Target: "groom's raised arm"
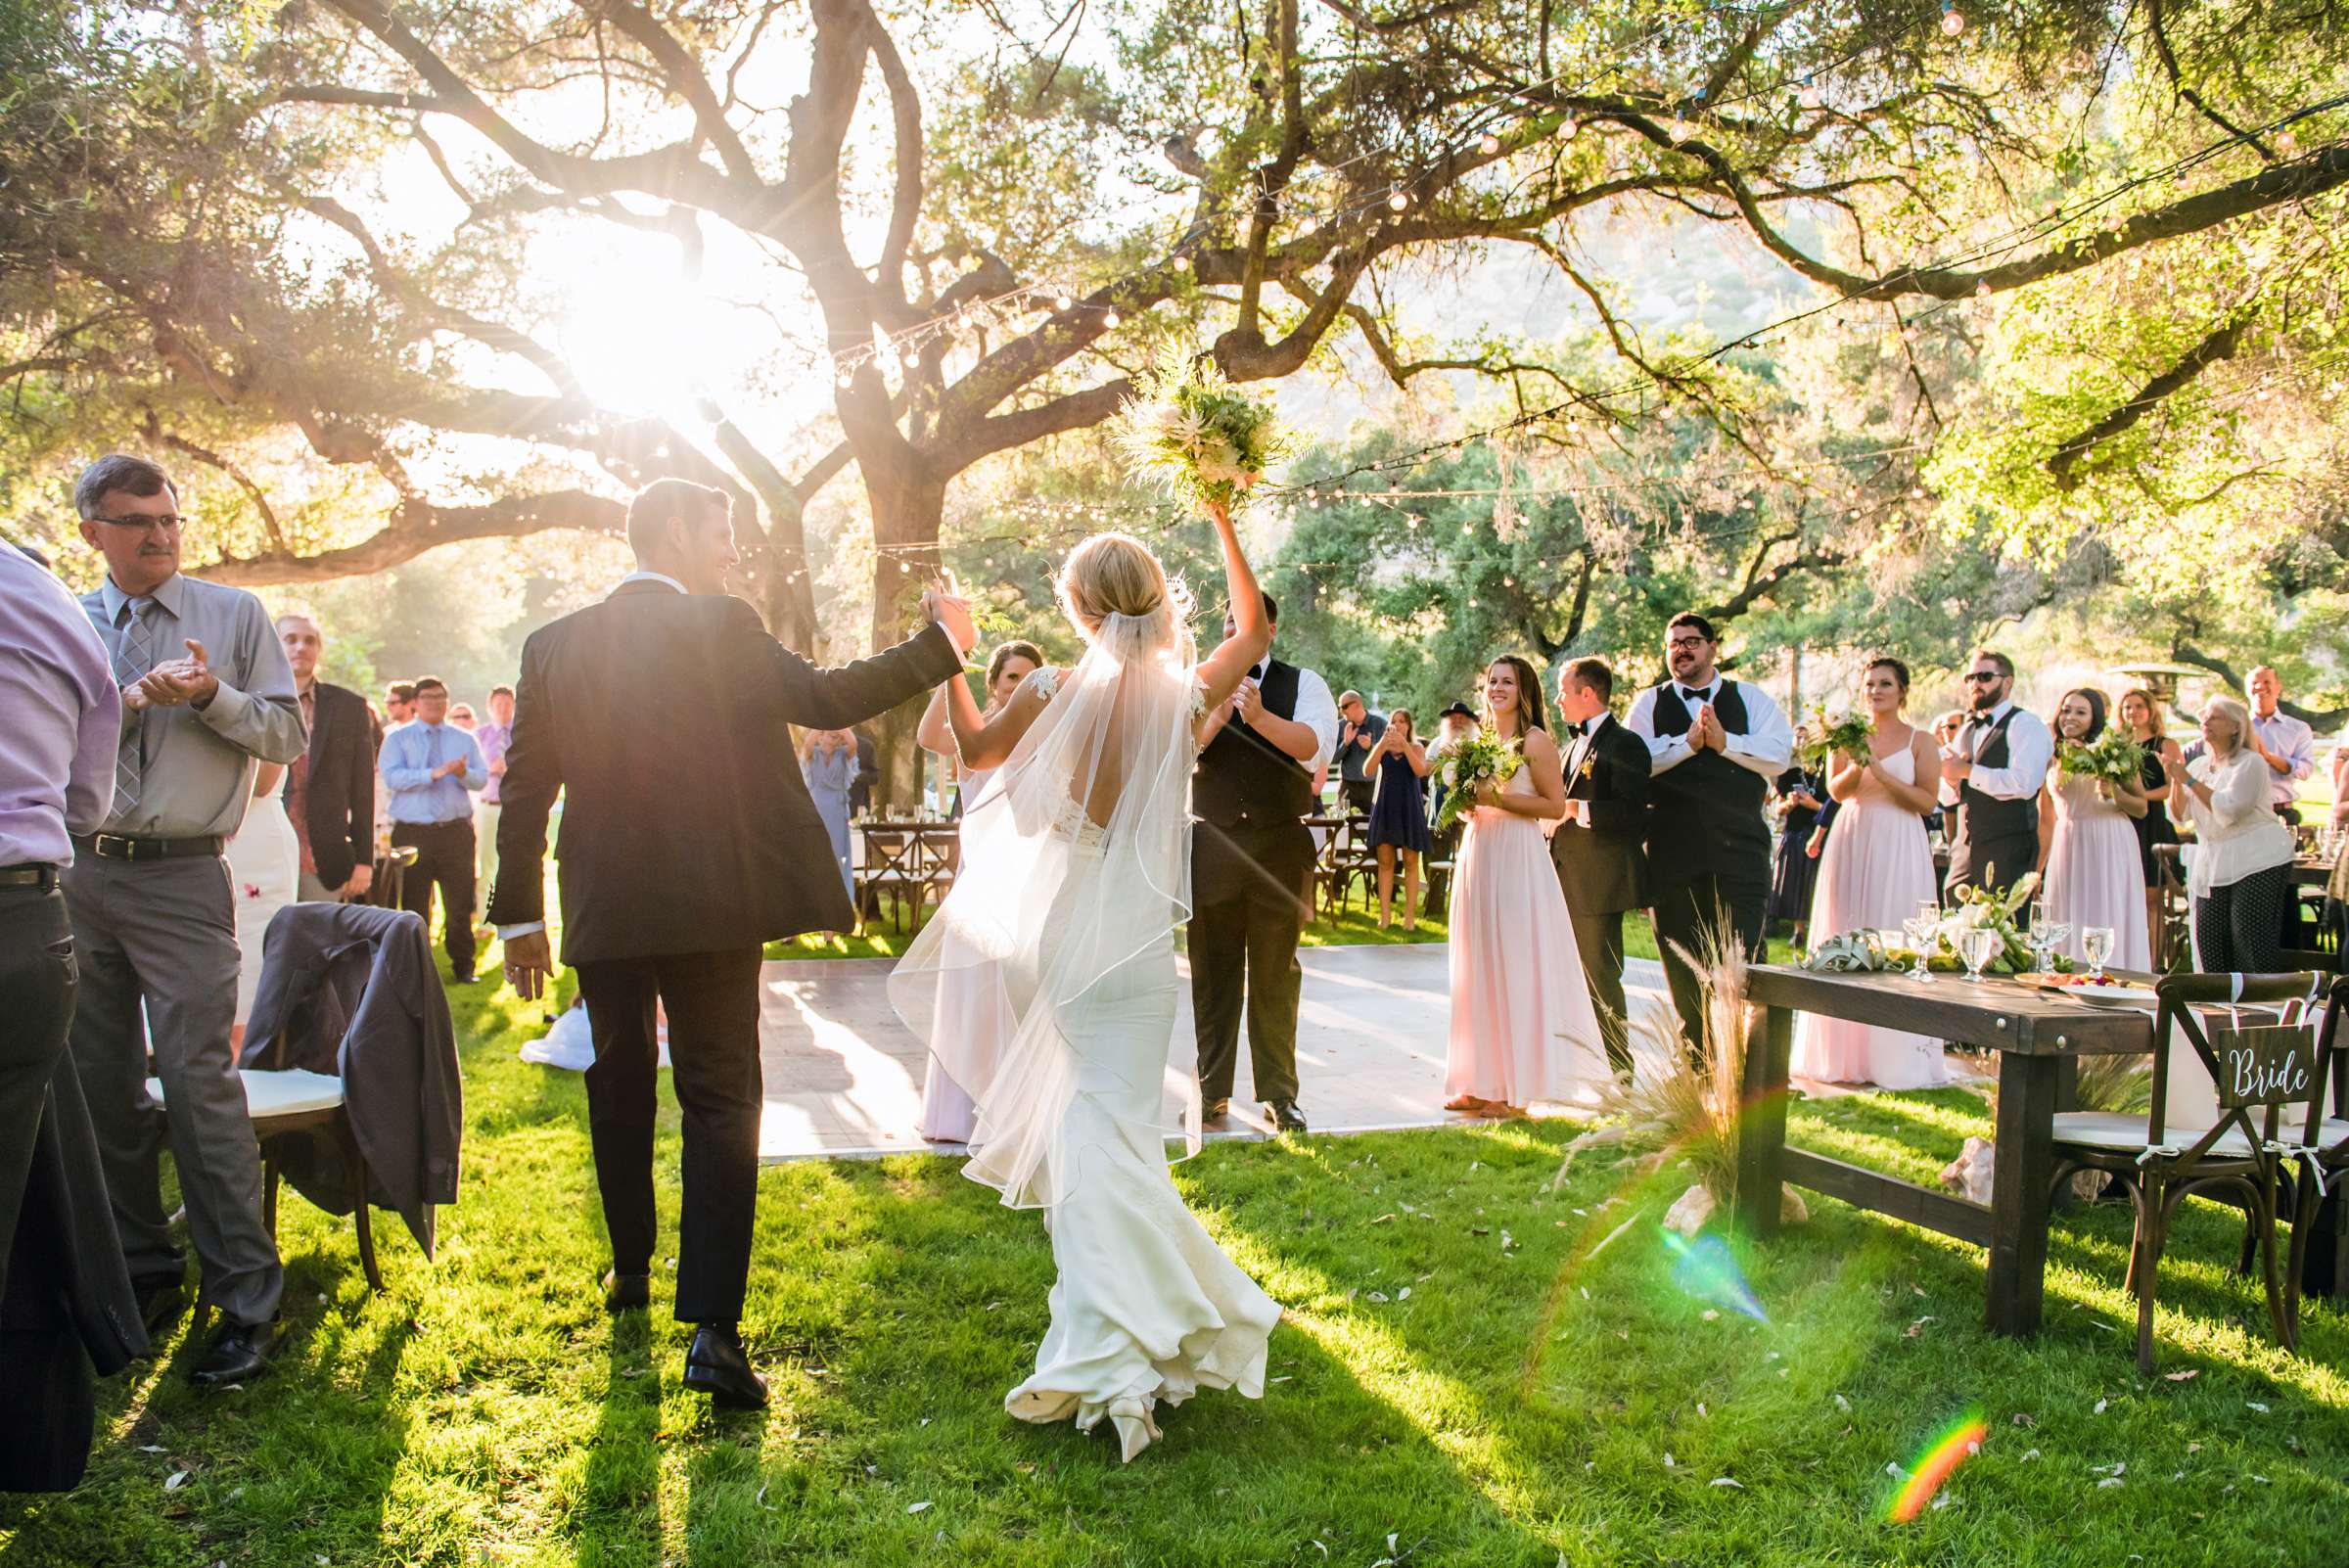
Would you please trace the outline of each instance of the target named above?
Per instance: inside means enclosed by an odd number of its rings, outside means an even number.
[[[737,665],[761,682],[776,717],[806,728],[849,728],[938,686],[962,670],[962,658],[946,630],[935,622],[905,641],[866,658],[834,668],[820,668],[781,645],[767,632],[749,604],[736,600],[728,636],[745,650]]]

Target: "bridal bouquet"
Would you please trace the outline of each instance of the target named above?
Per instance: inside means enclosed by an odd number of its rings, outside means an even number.
[[[1524,762],[1521,748],[1516,741],[1502,741],[1480,730],[1459,740],[1440,756],[1435,772],[1448,791],[1437,817],[1434,831],[1446,832],[1474,806],[1476,793],[1486,782],[1497,787],[1507,782]]]
[[[1814,771],[1825,771],[1838,754],[1848,752],[1865,759],[1869,754],[1869,740],[1874,731],[1872,720],[1864,715],[1847,713],[1833,716],[1820,705],[1812,710],[1810,728],[1812,739],[1801,748],[1801,761]]]
[[[1229,506],[1237,492],[1261,480],[1269,466],[1288,454],[1292,442],[1269,401],[1255,401],[1239,393],[1208,355],[1193,356],[1176,349],[1142,377],[1140,394],[1123,406],[1117,439],[1137,477],[1149,477],[1195,507]]]
[[[2134,784],[2140,779],[2142,754],[2138,742],[2117,727],[2108,727],[2097,739],[2086,744],[2065,740],[2057,741],[2056,761],[2063,773],[2116,783]]]

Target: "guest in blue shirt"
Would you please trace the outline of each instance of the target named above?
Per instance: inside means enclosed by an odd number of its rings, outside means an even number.
[[[402,879],[401,906],[431,921],[434,888],[438,887],[444,923],[444,942],[454,981],[465,985],[474,979],[476,849],[473,799],[488,782],[487,764],[474,735],[446,722],[450,697],[443,681],[427,675],[416,682],[416,719],[386,733],[379,765],[389,793],[392,845],[416,848],[419,856]]]

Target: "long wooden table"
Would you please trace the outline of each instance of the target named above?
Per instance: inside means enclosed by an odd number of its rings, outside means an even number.
[[[1753,1235],[1767,1239],[1777,1230],[1783,1180],[1988,1248],[1986,1321],[1994,1331],[2028,1336],[2041,1327],[2053,1167],[2053,1116],[2069,1100],[2080,1055],[2150,1053],[2155,1043],[2151,1008],[2087,1003],[1998,979],[1976,982],[1947,974],[1922,983],[1892,974],[1822,974],[1781,965],[1757,965],[1749,971],[1749,996],[1762,1008],[1746,1059],[1746,1119],[1738,1181],[1739,1218]],[[1796,1010],[1903,1030],[1996,1051],[2000,1085],[1995,1141],[1993,1202],[1987,1206],[1786,1144],[1785,1133],[1793,1020]]]

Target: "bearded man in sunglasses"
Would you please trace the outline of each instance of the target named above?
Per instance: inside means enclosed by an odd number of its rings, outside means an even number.
[[[2012,704],[2014,666],[2009,658],[1993,650],[1977,651],[1966,680],[1970,711],[1968,718],[1943,752],[1942,776],[1957,795],[1956,824],[1947,882],[1948,888],[2007,888],[2033,868],[2038,856],[2039,797],[2053,755],[2053,737],[2044,720]]]

